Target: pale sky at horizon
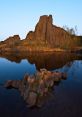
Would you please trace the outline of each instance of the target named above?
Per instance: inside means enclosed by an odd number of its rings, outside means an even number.
[[[71,28],[72,27],[77,26],[78,30],[78,34],[81,35],[82,35],[82,17],[81,13],[82,9],[82,0],[28,0],[0,0],[0,41],[6,39],[7,37],[12,36],[16,34],[19,34],[21,38],[25,38],[27,34],[30,30],[34,30],[35,26],[36,25],[38,21],[40,16],[43,15],[47,15],[52,14],[53,18],[53,24],[58,26],[63,27],[65,25],[66,25]]]

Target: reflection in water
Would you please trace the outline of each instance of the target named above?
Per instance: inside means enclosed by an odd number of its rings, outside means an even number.
[[[46,106],[47,107],[42,108],[39,110],[35,109],[31,110],[26,107],[25,103],[17,91],[13,89],[9,90],[8,91],[1,86],[0,87],[0,117],[35,117],[33,116],[40,117],[63,117],[82,117],[82,60],[82,56],[78,56],[74,54],[62,52],[63,53],[58,52],[56,53],[33,53],[28,53],[16,54],[10,53],[0,54],[0,63],[0,83],[10,79],[22,79],[25,73],[27,72],[30,74],[35,73],[36,71],[36,69],[45,68],[49,70],[58,70],[63,72],[67,72],[67,76],[68,76],[67,80],[61,81],[58,86],[55,86],[55,91],[53,91],[53,100],[49,102]],[[5,58],[7,59],[2,59]]]
[[[27,59],[31,64],[35,64],[36,65],[36,69],[40,70],[38,69],[43,68],[45,68],[49,70],[53,70],[57,68],[59,68],[63,66],[67,63],[74,60],[82,60],[82,56],[77,56],[76,54],[63,52],[48,53],[28,53],[24,52],[26,53],[16,53],[18,54],[14,53],[7,53],[3,54],[5,53],[0,54],[0,57],[2,57],[6,58],[11,61],[13,62],[13,61],[17,63],[19,63],[22,61],[20,60]]]
[[[54,70],[57,71],[63,72],[67,73],[69,79],[73,80],[74,79],[81,82],[82,84],[82,60],[77,60],[70,62],[65,65],[61,68]]]
[[[27,60],[23,60],[19,63],[21,64],[18,64],[14,62],[12,62],[6,59],[2,58],[0,60],[0,83],[2,83],[2,84],[7,80],[11,80],[12,79],[13,80],[18,79],[22,79],[26,73],[30,74],[34,74],[36,71],[36,69],[35,64],[30,64]]]

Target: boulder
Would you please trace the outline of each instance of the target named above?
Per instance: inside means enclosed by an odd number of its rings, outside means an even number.
[[[18,89],[21,83],[21,80],[9,80],[5,83],[4,87],[9,88],[17,88]]]
[[[29,107],[35,106],[36,104],[37,98],[37,94],[34,92],[29,92],[28,98],[26,99],[26,103],[27,102]]]

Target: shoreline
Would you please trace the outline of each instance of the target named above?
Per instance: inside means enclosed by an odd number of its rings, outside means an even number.
[[[81,54],[82,52],[82,47],[78,47],[70,49],[66,49],[56,48],[31,48],[27,47],[29,48],[23,47],[17,47],[15,48],[3,48],[5,49],[1,48],[0,49],[0,54],[4,52],[4,53],[8,52],[6,53],[11,53],[12,52],[17,54],[18,53],[26,52],[33,53],[33,52],[38,53],[48,53],[61,52],[68,52],[72,53]],[[21,50],[21,48],[22,48],[22,49]]]

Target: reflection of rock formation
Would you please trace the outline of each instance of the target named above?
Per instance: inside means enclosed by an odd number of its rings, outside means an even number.
[[[45,97],[46,99],[50,98],[48,97],[51,92],[52,94],[52,90],[54,86],[54,83],[59,82],[63,79],[66,79],[67,75],[64,73],[56,72],[52,72],[48,71],[45,69],[40,69],[40,71],[37,71],[36,74],[32,75],[33,76],[25,75],[25,76],[23,80],[16,80],[12,81],[12,80],[7,81],[7,83],[5,85],[6,88],[14,88],[18,89],[23,97],[27,104],[31,107],[35,106],[40,107],[46,102]]]
[[[12,53],[4,53],[0,54],[0,57],[4,57],[11,61],[13,61],[19,63],[22,61],[20,60],[27,59],[31,64],[35,64],[37,69],[44,68],[49,69],[47,70],[52,70],[56,68],[60,68],[61,67],[67,63],[73,60],[80,59],[82,60],[82,57],[81,56],[77,56],[74,54],[62,52],[63,53],[57,52],[55,53],[26,53],[28,54],[24,53],[20,53],[22,54],[18,53],[19,54]]]

